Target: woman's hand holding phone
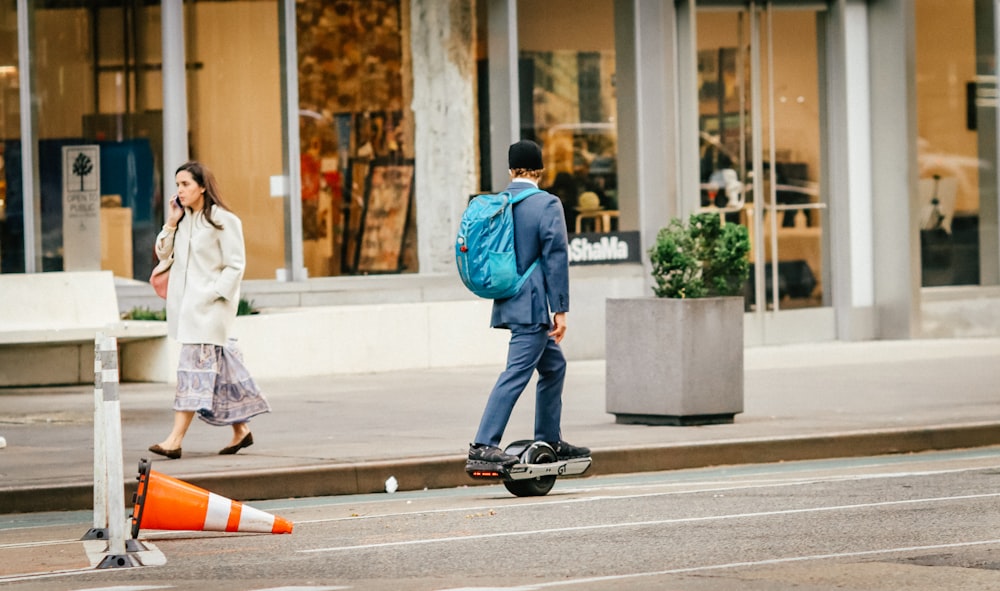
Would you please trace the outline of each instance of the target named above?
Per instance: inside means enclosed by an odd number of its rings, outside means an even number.
[[[184,209],[180,201],[179,196],[175,194],[169,199],[170,208],[168,216],[168,224],[175,227],[183,217]]]

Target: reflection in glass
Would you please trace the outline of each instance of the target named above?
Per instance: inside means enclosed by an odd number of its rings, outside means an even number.
[[[0,5],[0,273],[21,272],[25,270],[24,251],[23,212],[19,186],[12,185],[8,146],[20,142],[20,127],[18,49],[18,41],[16,3],[5,2]]]
[[[917,189],[919,202],[922,284],[926,286],[951,285],[977,285],[980,281],[979,213],[980,209],[980,157],[987,161],[996,151],[995,133],[976,120],[977,103],[995,89],[995,81],[979,80],[976,75],[976,29],[974,0],[959,0],[947,3],[919,0],[915,4],[916,46],[916,76],[919,181]],[[984,63],[993,61],[992,54]]]
[[[386,166],[412,167],[412,117],[404,96],[404,52],[400,0],[343,0],[333,3],[322,0],[302,0],[296,4],[299,63],[300,141],[302,189],[303,257],[310,276],[320,276],[417,271],[415,215],[408,182],[386,187],[381,181]]]
[[[540,185],[561,198],[569,232],[608,232],[617,229],[617,132],[613,122],[616,104],[611,82],[614,69],[614,51],[521,51],[520,63],[521,85],[532,89],[533,101],[527,116],[522,110],[522,136],[535,140],[542,146],[546,172]]]

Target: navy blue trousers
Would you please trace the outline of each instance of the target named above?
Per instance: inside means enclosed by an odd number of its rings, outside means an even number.
[[[560,425],[561,421],[562,397],[566,368],[566,361],[559,345],[547,334],[549,329],[546,325],[510,325],[511,332],[506,369],[501,373],[490,394],[474,442],[478,444],[499,445],[515,404],[527,385],[534,372],[538,372],[535,407],[535,440],[558,442],[561,437]]]

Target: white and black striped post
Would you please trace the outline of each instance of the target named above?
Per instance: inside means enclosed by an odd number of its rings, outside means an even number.
[[[103,333],[97,333],[95,337],[94,358],[94,467],[93,494],[93,527],[87,531],[81,539],[86,540],[98,540],[107,539],[108,535],[106,452],[105,450],[104,429],[103,371],[101,352],[101,347],[104,337]]]
[[[98,333],[95,343],[95,402],[100,409],[95,408],[95,480],[94,485],[95,509],[95,530],[98,526],[97,515],[102,514],[108,542],[106,555],[96,568],[112,568],[138,566],[142,565],[136,556],[130,553],[141,550],[135,546],[131,550],[127,548],[124,497],[124,480],[122,454],[122,442],[117,339]]]

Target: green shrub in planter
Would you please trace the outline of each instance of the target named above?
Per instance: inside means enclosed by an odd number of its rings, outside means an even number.
[[[667,298],[696,298],[741,295],[749,274],[749,259],[750,242],[747,228],[739,224],[723,223],[718,213],[691,214],[687,224],[676,218],[658,233],[656,242],[649,252],[652,265],[652,274],[656,283],[653,289],[656,296]]]
[[[141,320],[166,321],[166,309],[153,310],[145,307],[136,307],[122,315],[123,320]],[[253,300],[248,300],[241,298],[238,303],[237,316],[258,314],[259,310],[254,305]]]
[[[164,309],[154,310],[144,307],[135,307],[121,316],[125,320],[161,321],[166,321],[166,312]]]
[[[248,315],[254,315],[259,313],[259,311],[254,305],[254,301],[241,298],[238,304],[237,316]]]

